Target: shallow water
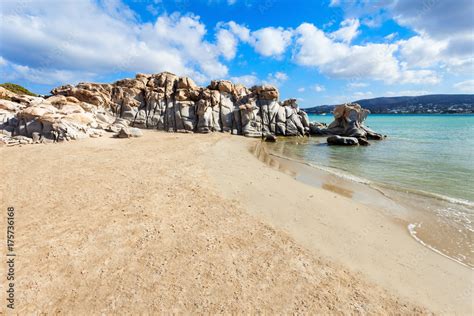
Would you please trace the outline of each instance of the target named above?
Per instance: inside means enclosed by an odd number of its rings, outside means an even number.
[[[410,222],[410,233],[428,246],[458,261],[474,267],[473,224],[474,214],[474,115],[370,115],[365,123],[374,130],[388,136],[384,141],[371,141],[372,145],[367,147],[348,147],[326,146],[325,139],[320,137],[283,139],[274,144],[268,144],[268,150],[278,156],[290,158],[333,173],[350,180],[367,184],[381,191],[386,196],[412,211],[407,218]],[[332,116],[310,115],[310,120],[329,123],[333,120]]]
[[[474,201],[474,128],[474,115],[370,115],[365,124],[378,132],[389,136],[384,142],[373,142],[371,147],[351,147],[353,148],[307,146],[303,151],[297,150],[303,159],[330,167],[338,168],[368,179],[409,189],[419,190],[438,194],[457,199]],[[311,115],[310,120],[314,121],[331,122],[333,117]]]

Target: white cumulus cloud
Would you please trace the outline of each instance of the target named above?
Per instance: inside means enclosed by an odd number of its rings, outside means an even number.
[[[281,27],[266,27],[252,31],[247,27],[232,21],[225,23],[222,22],[218,23],[218,28],[225,29],[232,33],[238,39],[242,42],[250,44],[254,48],[256,52],[263,56],[279,58],[284,53],[291,43],[292,37],[292,29],[285,29]]]
[[[391,41],[397,37],[398,35],[398,33],[396,32],[392,33],[391,33],[387,35],[384,37],[387,41]]]
[[[251,33],[250,43],[255,49],[258,53],[264,56],[269,57],[278,57],[282,55],[285,51],[291,42],[292,33],[290,30],[286,30],[280,27],[277,28],[273,27],[267,27],[258,30]]]
[[[312,89],[317,92],[322,92],[326,90],[324,85],[316,84],[312,86]]]
[[[347,84],[347,87],[351,89],[356,88],[363,88],[368,86],[369,84],[362,82],[351,82]]]
[[[368,91],[364,92],[356,92],[352,95],[352,99],[355,100],[367,99],[375,97],[374,96],[374,95],[371,91]]]
[[[360,23],[358,19],[347,19],[341,22],[341,28],[336,31],[331,33],[330,36],[333,39],[342,41],[346,43],[349,43],[360,33],[358,29],[360,25]]]
[[[403,59],[409,66],[414,67],[429,67],[441,61],[441,54],[443,50],[447,48],[447,43],[443,41],[436,41],[426,36],[414,36],[406,40],[402,40],[397,43],[400,47],[400,53]]]
[[[235,23],[237,22],[231,21],[227,23],[227,24],[229,28],[241,41],[245,42],[249,42],[250,38],[250,31],[248,27]]]
[[[455,88],[459,91],[466,93],[474,93],[474,80],[468,80],[460,82],[454,84],[454,88]]]
[[[415,67],[439,67],[438,70],[442,72],[446,71],[453,74],[474,74],[474,1],[470,0],[444,1],[437,0],[427,1],[397,0],[383,0],[381,1],[345,1],[334,1],[336,5],[342,9],[345,17],[362,20],[361,24],[370,25],[367,21],[378,22],[373,25],[379,25],[386,20],[393,19],[400,25],[415,31],[417,35],[400,43],[402,50],[401,63],[405,62]],[[391,43],[397,34],[393,33],[384,38]]]
[[[264,83],[265,83],[277,86],[281,85],[281,84],[287,80],[288,80],[288,76],[286,73],[282,72],[274,72],[276,73],[272,73],[268,74],[267,79]]]
[[[399,91],[388,91],[384,94],[387,96],[418,96],[430,94],[430,92],[426,90],[403,90]]]
[[[220,29],[217,33],[216,38],[217,36],[217,46],[224,57],[228,60],[232,59],[235,57],[237,48],[238,41],[234,35],[233,33],[228,30],[224,29]]]
[[[22,6],[20,1],[8,1],[2,4],[0,14],[1,54],[11,65],[28,66],[29,72],[18,71],[18,75],[28,73],[43,72],[45,77],[52,74],[63,73],[92,73],[103,75],[121,72],[157,72],[167,70],[182,75],[194,75],[199,79],[220,78],[227,75],[228,69],[219,59],[221,55],[229,59],[235,54],[232,39],[222,33],[216,44],[204,40],[208,30],[198,17],[190,14],[163,14],[152,23],[143,23],[138,21],[133,11],[120,1],[112,0],[98,2],[90,0],[72,1],[37,0]],[[66,77],[52,75],[59,83]]]
[[[248,74],[250,75],[245,75],[233,77],[230,78],[231,81],[236,84],[241,84],[247,87],[251,87],[259,83],[260,81],[256,75],[254,74]]]
[[[360,78],[365,79],[382,80],[388,83],[394,83],[398,82],[409,83],[429,83],[431,84],[439,82],[439,77],[434,71],[428,70],[413,70],[402,64],[395,55],[399,48],[398,44],[390,44],[368,43],[364,45],[352,45],[335,41],[325,33],[314,25],[309,23],[303,23],[296,30],[296,49],[293,57],[296,63],[305,66],[316,67],[320,72],[335,78],[342,78],[355,80]]]

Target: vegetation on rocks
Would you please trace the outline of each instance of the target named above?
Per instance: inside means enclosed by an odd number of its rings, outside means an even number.
[[[38,95],[34,93],[23,87],[23,86],[12,83],[7,83],[9,82],[0,84],[0,87],[2,87],[12,92],[21,95],[25,95],[36,96]]]

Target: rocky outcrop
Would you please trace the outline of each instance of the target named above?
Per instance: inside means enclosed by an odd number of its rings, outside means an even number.
[[[370,112],[356,103],[337,105],[333,110],[334,117],[334,121],[328,125],[322,123],[314,122],[310,123],[310,133],[313,135],[332,135],[343,136],[338,138],[328,138],[328,143],[332,144],[349,145],[367,145],[369,144],[367,140],[379,140],[384,138],[384,136],[373,131],[364,125],[364,122]],[[351,138],[357,139],[357,143],[350,139]]]
[[[320,123],[310,123],[307,114],[299,108],[295,99],[279,101],[279,92],[274,86],[264,85],[249,88],[224,80],[213,80],[208,87],[200,87],[190,78],[177,76],[168,72],[156,74],[137,74],[134,79],[123,79],[112,84],[94,83],[81,83],[75,86],[69,85],[61,86],[52,90],[52,95],[46,98],[15,94],[4,89],[0,91],[0,143],[15,144],[58,141],[101,136],[106,132],[113,132],[118,137],[134,137],[142,135],[136,128],[145,129],[156,129],[169,132],[198,133],[221,132],[250,137],[260,137],[271,141],[276,140],[275,136],[334,135],[357,138],[357,144],[368,145],[368,139],[382,139],[383,136],[371,130],[363,124],[369,112],[356,104],[345,104],[337,106],[334,110],[334,121],[328,125]],[[344,141],[334,139],[334,143],[355,143],[350,140]]]
[[[198,87],[191,78],[177,76],[171,73],[164,72],[150,75],[139,74],[133,79],[123,79],[112,84],[82,83],[75,86],[69,85],[58,87],[52,90],[52,96],[46,98],[26,96],[8,95],[9,100],[0,100],[0,128],[3,138],[12,138],[19,135],[30,138],[35,134],[42,141],[55,141],[100,135],[105,131],[127,134],[128,128],[156,129],[172,132],[195,133],[224,132],[251,137],[264,137],[268,135],[296,136],[309,134],[310,126],[307,114],[299,108],[294,98],[280,103],[278,90],[271,85],[256,86],[249,88],[224,80],[213,80],[208,87]]]
[[[332,135],[334,136],[330,136],[327,138],[327,142],[329,145],[333,145],[352,146],[359,145],[359,142],[357,138],[353,137],[342,137],[344,136]]]
[[[114,121],[114,117],[104,109],[99,107],[62,96],[55,96],[48,98],[35,97],[23,95],[22,96],[14,95],[10,100],[0,99],[0,142],[11,145],[18,144],[42,142],[55,142],[63,140],[69,140],[90,137],[99,137],[104,133],[104,129]]]

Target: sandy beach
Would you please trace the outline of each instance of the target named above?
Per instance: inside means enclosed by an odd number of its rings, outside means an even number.
[[[404,223],[391,217],[382,210],[361,203],[333,187],[319,188],[297,181],[289,170],[269,158],[258,159],[252,151],[259,140],[225,134],[172,134],[145,130],[144,137],[134,139],[94,138],[58,144],[42,144],[0,149],[1,205],[3,214],[9,206],[15,207],[16,295],[16,313],[58,313],[75,314],[176,312],[181,313],[269,313],[472,314],[473,271],[422,246],[410,236]],[[6,215],[2,215],[1,231],[6,232]],[[2,274],[1,292],[5,294],[6,278]],[[5,232],[0,239],[5,245]],[[2,259],[7,250],[2,246]]]

